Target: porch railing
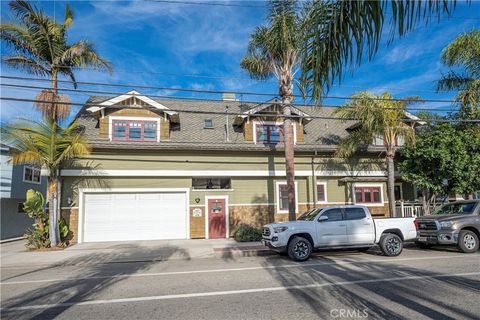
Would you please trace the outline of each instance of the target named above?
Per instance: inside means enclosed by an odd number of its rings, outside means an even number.
[[[423,207],[421,203],[413,202],[408,202],[400,201],[396,203],[396,216],[399,217],[416,217],[423,216],[424,212]]]

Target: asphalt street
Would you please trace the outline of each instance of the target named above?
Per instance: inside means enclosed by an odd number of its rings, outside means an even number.
[[[50,267],[42,266],[1,267],[1,319],[237,319],[478,319],[480,314],[480,253],[467,255],[449,249],[425,250],[409,248],[396,258],[383,257],[375,251],[363,253],[354,251],[320,252],[307,262],[297,263],[281,256],[199,259],[152,262],[107,263]]]

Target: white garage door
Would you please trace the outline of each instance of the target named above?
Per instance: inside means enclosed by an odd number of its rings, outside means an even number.
[[[109,241],[166,239],[187,239],[187,217],[186,192],[155,192],[153,193],[86,193],[84,199],[84,242]]]

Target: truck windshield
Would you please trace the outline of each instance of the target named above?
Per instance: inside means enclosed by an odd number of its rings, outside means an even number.
[[[322,209],[318,208],[317,209],[313,209],[302,214],[297,220],[310,221],[312,221],[317,215],[320,211]]]
[[[457,203],[447,204],[441,207],[435,211],[435,214],[441,215],[450,214],[472,214],[476,204],[476,202],[463,202],[461,203]]]

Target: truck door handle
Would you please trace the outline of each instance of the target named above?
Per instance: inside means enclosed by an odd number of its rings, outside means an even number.
[[[338,225],[342,227],[347,226],[344,224],[340,224],[342,225]]]

